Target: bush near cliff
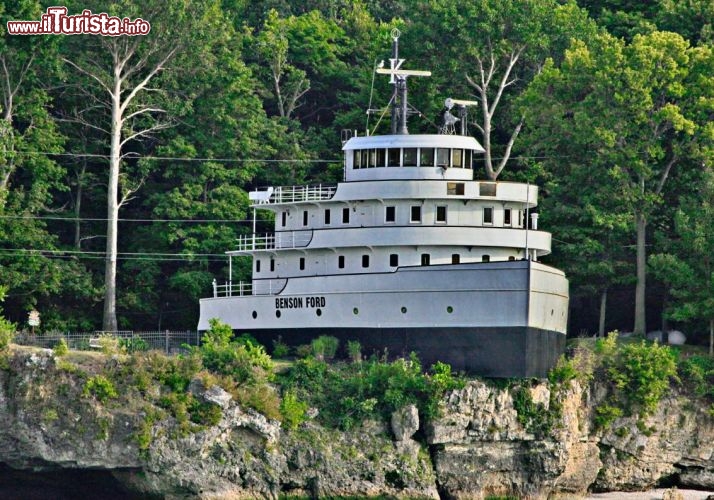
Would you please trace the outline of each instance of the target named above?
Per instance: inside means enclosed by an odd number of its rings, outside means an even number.
[[[396,410],[410,404],[416,405],[423,417],[435,417],[439,412],[439,405],[447,390],[463,387],[463,380],[453,375],[449,365],[442,363],[434,364],[426,374],[416,354],[412,353],[408,359],[401,358],[390,362],[386,359],[373,357],[363,362],[355,355],[353,363],[339,362],[330,364],[310,356],[296,361],[292,368],[280,376],[279,381],[284,390],[319,410],[319,420],[325,425],[349,430],[368,418],[387,418]]]

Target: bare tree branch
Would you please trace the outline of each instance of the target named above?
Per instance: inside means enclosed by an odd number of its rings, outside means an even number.
[[[99,83],[99,85],[111,95],[114,94],[113,93],[109,86],[102,81],[98,76],[74,63],[74,62],[66,58],[62,58],[62,61],[70,65],[82,73],[90,77]]]

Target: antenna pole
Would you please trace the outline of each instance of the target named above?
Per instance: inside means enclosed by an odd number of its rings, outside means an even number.
[[[398,134],[405,135],[409,134],[407,127],[407,88],[406,77],[402,77],[397,79],[397,87],[399,91],[400,95],[400,105],[401,109],[399,119],[399,127]]]
[[[393,135],[397,134],[397,127],[399,111],[397,102],[399,89],[398,88],[399,79],[394,84],[393,96],[392,98],[391,121],[391,131]],[[392,33],[393,37],[392,50],[392,65],[394,66],[398,60],[399,56],[399,51],[398,42],[399,36],[398,31]]]

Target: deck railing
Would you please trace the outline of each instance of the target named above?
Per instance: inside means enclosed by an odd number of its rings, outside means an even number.
[[[257,234],[239,236],[237,252],[242,252],[258,250],[286,249],[303,248],[309,245],[312,239],[313,233],[312,229],[302,231],[288,231],[275,233]]]
[[[321,185],[303,186],[291,186],[271,187],[264,190],[250,192],[250,198],[256,205],[266,204],[289,203],[297,202],[316,201],[331,199],[334,195],[336,190],[336,186],[325,186]]]
[[[281,292],[287,283],[287,279],[269,279],[252,282],[245,282],[241,281],[237,283],[229,282],[220,285],[214,278],[213,283],[213,294],[214,298],[219,297],[245,296],[256,295],[275,295]]]

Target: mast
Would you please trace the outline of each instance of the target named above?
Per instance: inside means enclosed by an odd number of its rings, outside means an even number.
[[[390,82],[394,87],[391,103],[391,133],[394,135],[408,135],[407,120],[409,114],[407,94],[407,76],[431,76],[431,71],[407,70],[402,70],[400,66],[404,63],[405,59],[399,59],[399,46],[398,42],[401,32],[395,28],[391,33],[393,42],[392,45],[392,56],[390,59],[390,69],[384,69],[380,67],[375,71],[379,74],[386,74],[390,75]]]

